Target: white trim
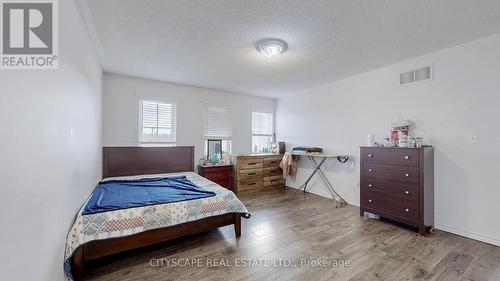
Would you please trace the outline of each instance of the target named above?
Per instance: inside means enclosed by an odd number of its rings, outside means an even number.
[[[170,102],[162,100],[157,100],[137,97],[136,101],[138,107],[137,122],[137,126],[136,130],[137,134],[137,141],[139,146],[144,145],[154,146],[156,144],[160,145],[164,145],[175,146],[177,142],[177,136],[178,130],[177,132],[178,125],[177,127],[178,115],[178,104],[174,102]],[[143,101],[172,104],[174,109],[173,123],[173,127],[175,134],[174,141],[168,141],[155,139],[147,140],[142,139],[142,116],[143,114],[142,109],[143,105]]]
[[[461,236],[483,242],[497,246],[500,246],[500,239],[481,234],[465,230],[450,226],[439,224],[434,224],[434,228],[437,229],[455,234]]]

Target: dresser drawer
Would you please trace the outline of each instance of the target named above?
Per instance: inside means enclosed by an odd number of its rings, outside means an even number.
[[[373,213],[390,220],[416,227],[421,235],[425,235],[429,226],[433,226],[434,218],[434,151],[433,147],[411,148],[392,148],[370,147],[361,147],[360,154],[361,173],[360,178],[360,215],[364,215],[364,211]]]
[[[253,157],[249,158],[245,158],[238,160],[239,169],[251,169],[262,168],[263,166],[263,160],[262,158],[258,158]]]
[[[377,211],[397,217],[416,222],[419,218],[419,211],[418,202],[414,202],[405,200],[394,200],[386,196],[368,192],[362,194],[361,199],[361,203],[364,208],[372,210],[376,212]]]
[[[265,182],[266,181],[277,180],[282,179],[282,175],[276,175],[272,176],[268,176],[263,178]]]
[[[284,180],[282,179],[274,179],[270,180],[264,180],[263,185],[265,187],[282,187],[284,184]]]
[[[273,176],[282,175],[283,172],[282,172],[281,168],[277,167],[270,167],[266,168],[267,167],[263,168],[263,175],[264,177]]]
[[[238,184],[238,188],[239,190],[261,188],[263,185],[263,181],[261,177],[260,179],[256,179],[240,180]]]
[[[363,183],[361,187],[361,193],[365,194],[369,193],[381,196],[386,196],[395,200],[406,200],[414,202],[418,202],[419,196],[418,186],[403,186],[391,184],[374,182],[369,182],[367,183]]]
[[[263,166],[266,167],[279,167],[279,164],[281,160],[281,158],[264,158],[263,161]]]
[[[390,183],[406,185],[418,185],[419,181],[419,169],[414,167],[396,166],[370,164],[366,163],[368,164],[363,165],[362,176],[362,182],[374,180]]]
[[[382,164],[400,166],[407,166],[418,167],[419,163],[419,154],[418,149],[399,149],[377,148],[361,148],[361,157],[362,161],[366,164]]]
[[[250,169],[240,170],[239,173],[239,179],[245,180],[255,178],[262,178],[263,176],[263,172],[262,168],[253,168],[255,169]]]

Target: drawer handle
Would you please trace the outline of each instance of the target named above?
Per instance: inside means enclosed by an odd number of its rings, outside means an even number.
[[[403,157],[405,158],[403,159],[409,160],[410,157],[407,155]]]
[[[405,176],[408,177],[411,175],[408,173],[406,173]]]
[[[276,164],[278,162],[274,161],[271,161],[270,164]]]
[[[368,157],[372,158],[374,156],[372,154],[368,154]]]
[[[367,201],[370,203],[373,201],[370,199]]]
[[[407,207],[405,210],[405,212],[409,212],[410,211]]]
[[[248,163],[248,165],[256,165],[258,163]]]
[[[372,184],[368,184],[368,187],[373,187],[373,185]]]
[[[250,183],[247,185],[255,185],[257,183]]]
[[[408,195],[411,193],[409,191],[405,191],[405,194]]]
[[[247,175],[256,175],[256,173],[250,173]]]
[[[277,180],[271,180],[271,182],[277,182]]]
[[[372,169],[368,169],[368,172],[372,172],[373,170]]]

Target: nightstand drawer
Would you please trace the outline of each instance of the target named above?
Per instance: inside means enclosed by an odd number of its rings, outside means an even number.
[[[232,190],[232,165],[216,166],[203,166],[198,166],[198,171],[200,175],[228,189]]]

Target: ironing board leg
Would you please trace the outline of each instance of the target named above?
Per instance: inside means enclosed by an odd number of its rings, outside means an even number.
[[[336,195],[342,201],[345,203],[345,201],[335,190],[333,186],[324,173],[320,168],[322,163],[323,163],[326,158],[325,158],[321,161],[319,165],[318,165],[316,160],[312,157],[310,158],[313,163],[319,167],[318,172],[322,180],[328,189],[332,194],[332,195],[334,198],[334,200],[336,200],[335,197]]]
[[[300,186],[298,190],[294,191],[296,192],[302,189],[304,194],[306,193],[306,189],[308,184],[314,175],[319,171],[321,171],[320,169],[321,165],[325,162],[326,158],[323,158],[323,159],[319,164],[315,162],[313,157],[311,156],[307,156],[314,164],[315,165],[315,169],[314,170],[305,182]]]

